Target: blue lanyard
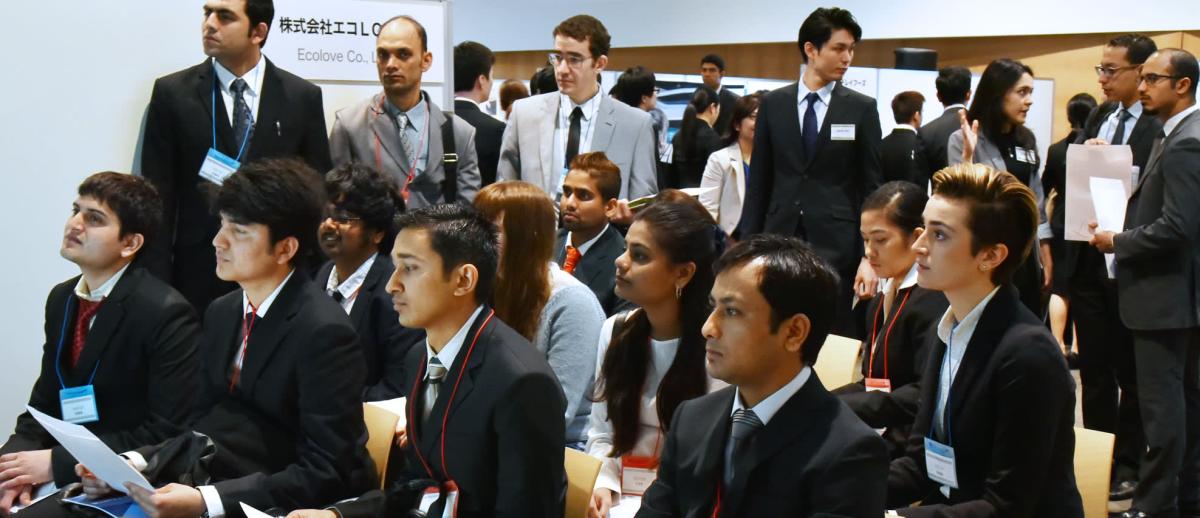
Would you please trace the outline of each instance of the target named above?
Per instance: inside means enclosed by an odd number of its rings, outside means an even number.
[[[947,439],[947,446],[952,445],[952,432],[950,411],[953,380],[951,376],[951,364],[952,360],[951,353],[954,333],[957,327],[958,323],[954,323],[951,328],[947,345],[943,360],[943,369],[944,374],[942,378],[946,380],[947,386],[947,394],[945,403],[943,406],[943,417],[945,422],[944,429]],[[937,416],[936,407],[935,407],[931,421],[929,433],[931,437],[934,432]]]
[[[70,316],[71,301],[76,297],[69,295],[64,310],[63,322],[57,349],[55,363],[56,373],[60,382],[60,385],[64,390],[68,388],[65,384],[61,370],[61,355]],[[86,385],[92,385],[100,363],[98,359]]]
[[[216,109],[215,96],[217,89],[217,81],[215,78],[214,81],[211,98],[212,96],[212,148],[217,149],[215,118]],[[242,143],[237,155],[233,160],[241,162],[240,161],[249,137],[253,124],[248,124],[244,135],[242,139]]]

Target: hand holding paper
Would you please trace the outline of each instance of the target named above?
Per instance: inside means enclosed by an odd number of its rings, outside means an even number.
[[[127,482],[151,491],[155,490],[141,473],[135,470],[91,432],[82,426],[61,421],[39,411],[28,405],[26,410],[77,460],[100,479],[116,490],[126,492],[125,486]]]

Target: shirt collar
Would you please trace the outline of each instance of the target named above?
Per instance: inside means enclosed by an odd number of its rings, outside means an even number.
[[[805,365],[792,380],[750,409],[765,426],[790,398],[794,396],[805,384],[811,376],[811,368]],[[740,396],[740,388],[735,388],[735,395],[731,413],[745,408]]]
[[[453,337],[447,342],[440,352],[435,353],[430,346],[427,337],[425,342],[427,357],[428,364],[435,356],[448,371],[453,364],[465,341],[466,336],[471,326],[481,313],[483,306],[480,304]],[[428,377],[428,370],[425,374],[426,378]]]
[[[401,114],[405,115],[408,119],[409,124],[418,129],[423,127],[428,111],[427,103],[423,92],[419,101],[411,108],[407,111],[401,110],[393,104],[385,95],[384,109],[394,120]]]
[[[126,264],[99,287],[95,289],[89,289],[86,282],[85,278],[81,275],[75,287],[75,295],[81,299],[93,302],[97,302],[107,297],[128,268],[130,264]]]
[[[262,80],[262,76],[265,66],[265,55],[260,55],[260,59],[253,68],[240,77],[246,81],[248,87],[245,93],[252,96],[257,96],[261,90]],[[219,82],[222,89],[226,92],[231,92],[231,86],[234,80],[239,79],[234,74],[220,63],[216,58],[212,58],[212,62]]]
[[[271,293],[265,300],[261,302],[257,308],[255,308],[255,313],[258,318],[265,318],[268,310],[285,285],[286,285],[294,273],[293,268],[284,279]],[[251,305],[245,290],[242,290],[243,298],[243,314],[250,312]]]
[[[837,81],[833,81],[816,91],[822,104],[829,106],[832,93],[837,84]],[[802,81],[799,83],[798,94],[798,102],[804,102],[805,97],[812,91],[807,88]]]
[[[909,124],[897,124],[894,129],[906,130],[914,132],[914,133],[917,132],[917,128]]]
[[[945,343],[949,343],[952,329],[957,336],[963,336],[967,337],[969,343],[969,338],[973,332],[987,305],[1001,287],[997,286],[974,307],[964,318],[960,323],[954,318],[953,307],[948,308],[941,319],[938,325],[937,330],[938,337]]]
[[[577,104],[566,94],[560,92],[560,112],[564,117],[568,117],[575,107],[581,108],[583,119],[590,122],[597,110],[599,102],[603,96],[601,90],[598,90],[596,94],[582,104]]]
[[[917,284],[918,268],[915,262],[902,279],[899,287],[897,291],[909,288]],[[886,292],[890,287],[891,283],[895,282],[895,278],[886,278],[888,279],[883,279],[879,282],[880,292]]]
[[[334,291],[341,293],[343,300],[349,299],[354,296],[365,280],[368,273],[379,254],[373,254],[365,261],[346,279],[339,284],[337,280],[337,270],[336,266],[332,268],[326,285],[326,292],[332,295]]]
[[[581,256],[586,255],[587,251],[606,233],[609,227],[609,223],[606,223],[604,229],[594,237],[577,247],[578,250]],[[566,239],[567,246],[570,246],[572,237],[572,233],[568,232]]]
[[[1182,121],[1185,118],[1192,113],[1197,111],[1200,107],[1197,105],[1193,105],[1168,119],[1163,125],[1163,134],[1166,136],[1170,136],[1173,131]]]
[[[944,113],[955,109],[966,109],[966,108],[965,104],[961,103],[956,103],[944,107]]]
[[[1139,101],[1134,101],[1136,102],[1126,109],[1122,104],[1118,103],[1117,109],[1113,111],[1110,117],[1115,118],[1120,111],[1124,109],[1132,116],[1132,120],[1138,119],[1142,114],[1144,110],[1142,103]]]

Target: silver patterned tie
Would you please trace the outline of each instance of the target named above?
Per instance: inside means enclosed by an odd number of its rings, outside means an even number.
[[[415,153],[413,146],[407,134],[407,128],[410,122],[409,117],[403,113],[399,113],[395,119],[397,128],[398,135],[404,151],[406,160],[412,162],[416,160]],[[407,174],[408,170],[403,172]],[[405,168],[408,168],[406,163]]]
[[[436,403],[439,392],[440,384],[447,372],[446,368],[435,355],[430,361],[427,370],[427,380],[423,399],[422,420],[428,420],[431,412]]]

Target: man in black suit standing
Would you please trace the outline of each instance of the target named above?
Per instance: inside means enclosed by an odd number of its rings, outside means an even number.
[[[1133,335],[1138,394],[1148,450],[1143,458],[1132,508],[1125,517],[1200,516],[1200,383],[1196,377],[1200,368],[1200,307],[1197,302],[1200,288],[1200,203],[1200,120],[1195,100],[1200,71],[1195,55],[1181,49],[1160,49],[1141,64],[1138,88],[1143,108],[1163,122],[1163,127],[1153,145],[1146,169],[1140,174],[1129,198],[1123,232],[1096,231],[1091,242],[1100,252],[1115,254],[1120,316]]]
[[[53,417],[86,426],[110,447],[121,451],[175,436],[193,416],[193,395],[199,382],[195,350],[200,331],[194,310],[179,293],[131,262],[160,229],[162,204],[152,186],[142,178],[105,171],[88,177],[80,186],[64,231],[60,255],[78,266],[81,274],[52,288],[45,305],[45,334],[41,370],[27,404]],[[27,412],[19,415],[14,433],[0,449],[0,514],[7,514],[13,504],[29,505],[30,497],[50,481],[60,488],[76,481],[74,458]],[[72,391],[71,401],[61,390]]]
[[[719,115],[713,128],[718,135],[723,137],[729,134],[734,106],[740,96],[727,89],[721,84],[725,74],[725,61],[719,54],[708,54],[701,59],[701,74],[703,83],[719,93]]]
[[[939,70],[935,85],[938,98],[945,108],[943,114],[921,127],[918,133],[926,148],[931,174],[941,170],[948,165],[947,147],[950,135],[961,128],[958,112],[965,110],[971,96],[971,73],[966,67],[947,67]]]
[[[424,332],[401,327],[386,287],[387,280],[391,277],[394,267],[388,254],[395,238],[394,219],[405,207],[398,188],[392,179],[362,164],[350,163],[338,167],[326,174],[324,186],[328,204],[319,231],[319,246],[330,260],[318,270],[315,280],[324,285],[325,292],[342,306],[355,328],[367,369],[362,401],[390,400],[405,395],[406,389],[400,377],[408,351],[424,339]]]
[[[816,252],[837,270],[841,283],[842,296],[837,301],[838,314],[833,331],[840,334],[854,334],[850,308],[852,293],[864,298],[874,295],[877,279],[865,259],[858,226],[862,201],[882,183],[879,150],[881,132],[875,100],[839,84],[850,64],[862,31],[850,12],[839,8],[817,8],[801,25],[798,42],[805,64],[800,82],[775,90],[764,97],[758,113],[753,160],[745,195],[739,233],[743,237],[763,232],[797,236],[811,244]]]
[[[616,228],[609,223],[609,215],[616,211],[620,189],[620,170],[601,152],[580,154],[572,161],[570,169],[563,183],[563,194],[559,204],[563,228],[559,230],[556,243],[555,262],[590,288],[596,296],[608,317],[634,306],[615,294],[615,259],[625,252],[626,244],[624,238]]]
[[[140,173],[153,182],[163,197],[165,210],[163,237],[145,251],[146,266],[156,275],[171,283],[202,313],[210,301],[236,287],[217,278],[211,241],[220,225],[210,206],[211,191],[219,184],[220,174],[200,175],[207,156],[215,152],[240,164],[264,157],[300,157],[317,171],[326,172],[331,166],[320,88],[275,66],[262,53],[274,14],[272,0],[205,0],[202,26],[203,46],[207,59],[199,64],[156,80],[146,116]]]
[[[1124,500],[1133,496],[1146,443],[1139,409],[1133,337],[1120,316],[1117,282],[1111,278],[1103,255],[1085,242],[1065,241],[1062,259],[1056,266],[1066,281],[1078,342],[1084,427],[1116,434],[1112,475],[1112,500]],[[1078,143],[1118,145],[1130,146],[1137,171],[1145,171],[1154,142],[1162,128],[1162,121],[1145,111],[1138,92],[1139,78],[1138,68],[1157,48],[1153,39],[1131,33],[1113,38],[1104,49],[1098,70],[1098,80],[1107,101],[1095,109],[1087,120]],[[1054,218],[1061,228],[1066,216]]]
[[[891,102],[894,119],[897,125],[889,135],[883,138],[880,147],[883,181],[908,181],[926,189],[932,173],[929,167],[924,147],[918,135],[918,129],[921,125],[922,109],[925,100],[923,95],[915,91],[905,91],[896,95]]]
[[[829,516],[882,517],[887,485],[888,456],[884,442],[839,399],[827,392],[811,368],[833,322],[838,280],[832,269],[807,246],[794,237],[758,235],[734,246],[716,264],[717,277],[710,295],[716,306],[702,329],[707,340],[707,370],[710,376],[734,385],[682,404],[675,413],[662,452],[657,478],[644,496],[638,518],[768,516]]]
[[[454,47],[454,62],[455,114],[475,128],[475,144],[481,181],[481,188],[495,182],[500,148],[505,127],[504,123],[481,110],[479,105],[488,101],[492,88],[492,70],[495,60],[494,54],[488,47],[473,41],[464,41]]]

